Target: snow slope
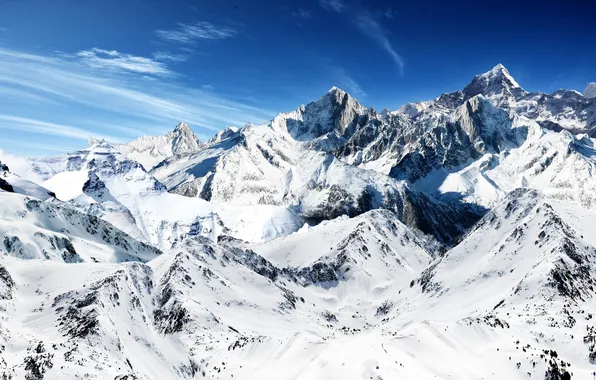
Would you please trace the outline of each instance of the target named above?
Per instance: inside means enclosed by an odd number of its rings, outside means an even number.
[[[54,194],[46,188],[40,186],[35,183],[22,178],[19,175],[12,173],[7,165],[0,162],[0,190],[17,193],[34,197],[43,200],[52,199],[54,198]]]
[[[6,254],[25,259],[47,259],[68,262],[89,262],[148,261],[156,257],[160,252],[156,249],[133,239],[110,224],[96,217],[78,212],[66,206],[46,202],[19,194],[0,191],[0,236],[2,236],[2,251]]]
[[[20,378],[40,367],[46,378],[116,378],[127,375],[140,379],[174,378],[178,379],[209,378],[286,379],[383,378],[421,379],[544,378],[547,371],[570,372],[574,378],[585,378],[592,372],[589,325],[594,312],[591,268],[594,263],[594,239],[587,234],[596,214],[568,204],[550,201],[534,191],[521,189],[510,194],[452,249],[426,265],[417,258],[432,259],[419,239],[389,213],[373,211],[352,220],[341,218],[263,245],[260,250],[274,261],[222,240],[220,245],[198,236],[178,243],[171,251],[146,264],[138,263],[69,265],[45,261],[26,261],[1,256],[3,290],[2,328],[4,371]],[[360,248],[367,246],[372,257],[353,275],[340,278],[335,285],[327,281],[303,282],[303,278],[325,279],[312,261],[327,261],[341,244],[342,236],[355,236],[346,247],[349,257],[362,259]],[[369,289],[362,286],[362,274],[370,270],[377,285]],[[394,274],[390,282],[379,273]],[[408,262],[384,259],[385,254]],[[311,232],[315,243],[307,250]],[[309,277],[300,270],[310,268]]]

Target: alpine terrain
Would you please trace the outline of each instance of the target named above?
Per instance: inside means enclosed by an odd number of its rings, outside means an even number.
[[[176,379],[416,379],[591,379],[596,368],[596,147],[596,83],[588,84],[584,93],[561,89],[550,94],[525,91],[502,64],[474,77],[464,89],[423,102],[406,104],[394,111],[369,109],[349,94],[335,87],[316,101],[277,116],[267,124],[228,128],[201,142],[184,121],[165,136],[144,136],[123,145],[90,137],[88,147],[54,157],[21,158],[0,151],[0,380],[80,379],[141,380]]]

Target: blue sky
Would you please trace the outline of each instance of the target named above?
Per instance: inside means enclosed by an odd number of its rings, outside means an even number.
[[[0,149],[27,156],[53,155],[85,146],[88,134],[122,143],[145,134],[163,134],[184,119],[203,140],[225,126],[266,121],[279,112],[292,110],[323,95],[332,85],[345,89],[367,106],[394,109],[407,102],[425,100],[462,88],[476,75],[502,62],[525,90],[551,92],[562,87],[582,91],[588,81],[596,81],[596,39],[595,6],[586,1],[444,1],[440,0],[402,1],[361,1],[339,0],[268,1],[189,1],[109,0],[5,1],[0,2]]]

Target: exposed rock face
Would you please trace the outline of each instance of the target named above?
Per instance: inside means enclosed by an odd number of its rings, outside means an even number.
[[[15,283],[7,269],[3,266],[0,266],[0,300],[7,300],[12,299],[13,294],[13,290],[15,286]]]
[[[9,192],[14,192],[14,189],[12,185],[10,184],[5,180],[1,178],[0,179],[0,189]]]
[[[9,170],[8,166],[0,162],[0,189],[9,192],[14,192],[14,190],[13,186],[4,179],[2,177],[2,172],[6,173],[10,171]]]
[[[328,138],[333,141],[341,141],[341,138],[351,135],[355,131],[357,119],[366,109],[347,93],[340,89],[334,87],[322,98],[316,102],[311,103],[298,109],[291,114],[278,116],[280,123],[285,123],[286,130],[298,141],[322,140],[322,138]],[[321,142],[320,148],[330,148]]]
[[[499,64],[488,72],[480,75],[475,76],[471,83],[466,86],[463,91],[464,97],[464,101],[478,95],[482,95],[488,98],[496,98],[498,106],[505,106],[509,105],[509,101],[516,99],[527,94],[512,77],[507,69],[501,64]]]
[[[389,176],[414,182],[427,175],[434,170],[442,168],[450,170],[478,159],[486,153],[500,153],[505,149],[511,149],[519,146],[524,142],[527,135],[527,127],[512,128],[513,123],[507,112],[494,106],[480,94],[470,99],[454,111],[452,121],[446,122],[444,126],[438,126],[423,134],[419,140],[409,146],[409,152],[405,154],[391,170]]]

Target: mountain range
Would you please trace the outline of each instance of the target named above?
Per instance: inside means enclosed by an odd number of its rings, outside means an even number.
[[[279,115],[267,124],[228,128],[201,142],[184,121],[166,136],[144,136],[123,145],[89,137],[89,147],[55,157],[21,158],[0,151],[0,372],[3,379],[296,379],[553,379],[590,378],[596,362],[596,333],[593,322],[596,279],[596,238],[589,232],[596,221],[596,85],[591,82],[583,93],[563,89],[550,94],[525,91],[501,64],[475,77],[465,88],[428,101],[407,104],[394,111],[368,108],[336,86],[316,101]]]

